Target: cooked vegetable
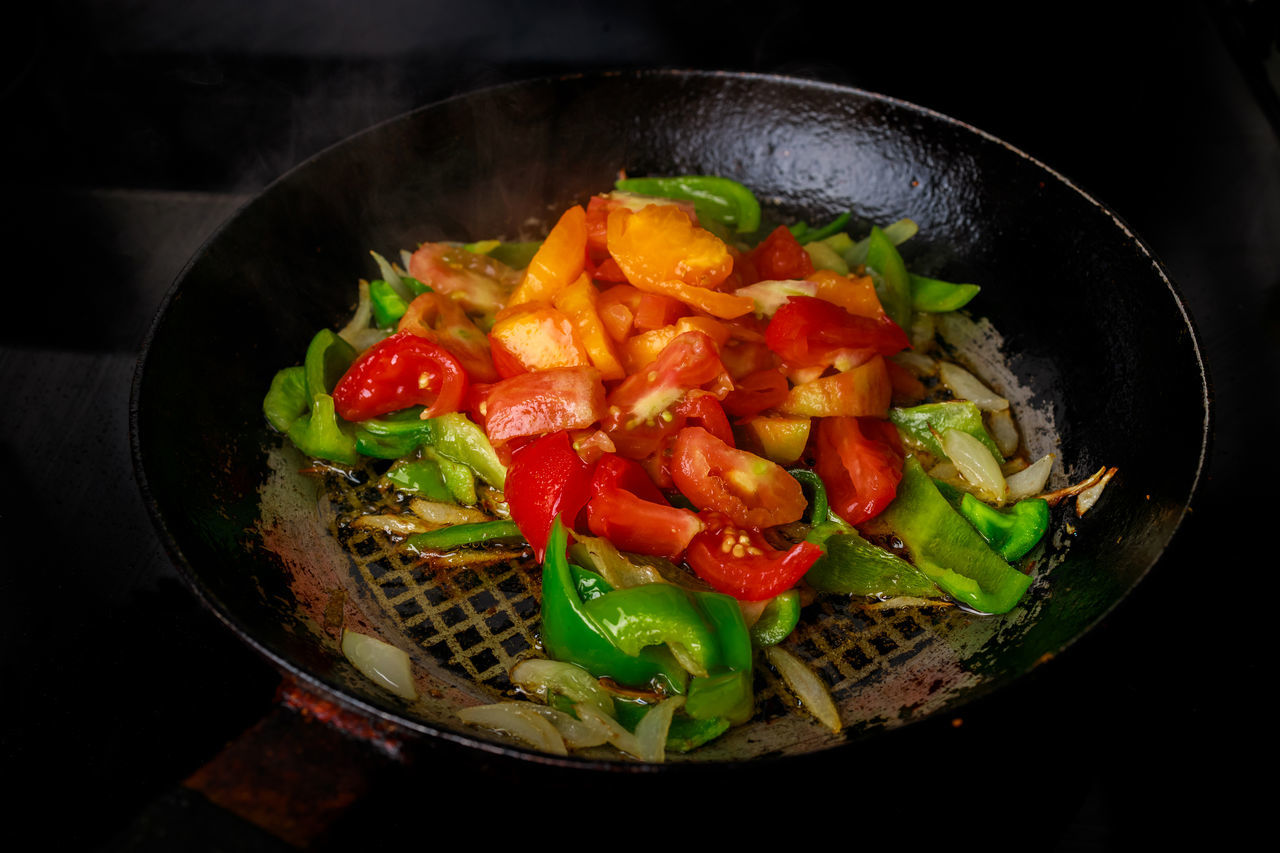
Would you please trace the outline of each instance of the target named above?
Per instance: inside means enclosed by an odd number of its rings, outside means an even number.
[[[825,684],[785,649],[812,594],[847,596],[851,607],[958,604],[976,613],[1002,614],[1018,606],[1032,579],[1011,566],[1043,538],[1055,502],[1074,495],[1078,513],[1092,506],[1115,469],[1063,490],[1043,495],[1052,457],[1029,464],[1008,402],[934,341],[932,315],[966,306],[980,288],[911,273],[898,247],[918,230],[910,219],[850,232],[847,212],[822,227],[761,225],[759,205],[748,189],[725,177],[623,178],[614,190],[567,209],[541,243],[427,243],[399,257],[408,271],[373,253],[380,278],[359,284],[360,307],[340,336],[324,330],[312,340],[302,365],[277,372],[262,404],[265,417],[308,455],[347,466],[393,493],[399,511],[382,508],[341,522],[378,533],[429,568],[481,565],[529,552],[541,563],[541,659],[520,661],[509,679],[537,702],[503,702],[462,712],[470,723],[506,731],[555,753],[605,744],[647,762],[695,748],[752,716],[753,654],[761,649],[804,705],[836,733],[842,724]]]

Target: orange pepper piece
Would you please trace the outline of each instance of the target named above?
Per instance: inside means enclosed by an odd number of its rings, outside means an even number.
[[[733,258],[727,246],[713,234],[695,225],[684,211],[670,205],[651,205],[634,212],[622,207],[610,211],[607,223],[607,243],[609,252],[632,285],[647,292],[670,296],[707,313],[726,318],[737,317],[749,312],[753,308],[750,299],[720,292],[713,289],[727,278],[733,270]]]
[[[566,210],[533,257],[521,281],[508,301],[508,306],[538,301],[551,301],[558,292],[582,275],[586,260],[587,232],[586,212],[579,204]]]
[[[554,306],[572,322],[593,366],[599,370],[604,381],[623,379],[626,374],[614,344],[598,311],[598,293],[589,276],[584,273],[571,284],[559,292],[554,299]]]
[[[871,276],[844,276],[830,270],[817,270],[805,279],[816,284],[815,296],[839,306],[855,315],[878,319],[886,316],[875,290]]]
[[[491,345],[495,351],[512,358],[528,371],[537,371],[563,367],[591,366],[590,357],[572,321],[563,313],[545,302],[535,302],[513,309],[509,307],[500,314],[489,334]]]

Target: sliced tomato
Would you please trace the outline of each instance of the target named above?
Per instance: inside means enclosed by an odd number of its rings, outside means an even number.
[[[685,554],[685,560],[697,575],[718,591],[746,601],[766,600],[794,587],[822,554],[821,548],[809,542],[799,543],[785,552],[774,549],[757,529],[735,527],[731,520],[719,513],[705,512],[701,514],[705,527],[690,543]]]
[[[789,387],[786,377],[777,369],[765,369],[747,375],[735,381],[735,387],[725,398],[723,402],[724,410],[737,417],[751,416],[780,405],[787,399]]]
[[[432,291],[420,294],[411,302],[398,324],[398,331],[407,331],[438,343],[455,356],[474,382],[492,382],[500,378],[493,363],[486,335],[469,318],[458,302]]]
[[[775,313],[766,330],[766,344],[787,364],[795,367],[830,366],[844,354],[860,350],[872,350],[883,356],[888,357],[909,347],[909,339],[902,329],[886,317],[878,320],[853,314],[825,300],[806,296],[791,296]]]
[[[507,473],[505,492],[512,519],[533,548],[539,562],[543,558],[553,521],[558,514],[571,526],[590,498],[591,467],[584,463],[573,448],[567,431],[559,431],[542,437],[526,445],[514,454]]]
[[[479,403],[488,437],[495,445],[523,436],[540,435],[561,430],[583,429],[592,425],[605,414],[605,394],[599,372],[594,367],[570,367],[521,374],[503,380],[488,387],[486,397]]]
[[[593,471],[591,486],[592,496],[613,488],[621,488],[647,501],[666,504],[666,499],[645,470],[638,462],[622,457],[614,453],[607,453],[599,457]]]
[[[676,559],[682,555],[692,539],[703,529],[703,523],[696,514],[686,509],[671,506],[664,501],[656,502],[646,500],[624,489],[609,486],[591,499],[587,506],[587,524],[592,533],[606,538],[620,549],[637,553]]]
[[[736,446],[731,427],[720,401],[710,392],[695,390],[688,393],[674,409],[676,416],[684,419],[684,423],[689,426],[700,426],[731,447]]]
[[[492,315],[505,305],[520,279],[520,274],[492,258],[467,251],[459,247],[438,243],[425,243],[410,258],[409,274],[456,303],[471,314]]]
[[[810,256],[786,226],[778,226],[768,237],[749,253],[748,257],[757,281],[802,279],[813,273],[814,269]]]
[[[628,377],[613,390],[608,399],[608,412],[602,423],[602,429],[609,433],[621,454],[632,459],[641,459],[653,453],[665,437],[677,431],[683,422],[674,410],[689,390],[701,388],[717,393],[730,387],[730,381],[719,359],[714,343],[705,333],[693,331],[677,335],[649,365]]]
[[[825,484],[831,506],[849,523],[858,524],[877,516],[893,499],[902,476],[904,456],[896,427],[887,421],[876,418],[833,417],[820,419],[817,424],[815,469]]]
[[[807,505],[800,484],[780,466],[753,453],[736,449],[701,427],[684,427],[677,436],[671,466],[672,478],[678,490],[699,509],[718,512],[726,516],[738,526],[746,528],[763,528],[791,522],[801,518]]]
[[[356,359],[334,388],[333,395],[336,412],[347,421],[359,421],[418,405],[426,406],[423,417],[428,418],[459,410],[465,401],[469,382],[466,371],[449,351],[435,342],[408,332],[399,332],[376,344]]]

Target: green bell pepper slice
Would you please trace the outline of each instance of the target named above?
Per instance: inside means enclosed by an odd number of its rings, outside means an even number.
[[[372,311],[375,323],[378,328],[384,329],[395,326],[408,309],[408,301],[403,297],[385,280],[379,279],[369,283],[369,292]]]
[[[989,505],[965,492],[960,501],[959,511],[1006,561],[1012,562],[1026,555],[1043,537],[1048,527],[1050,516],[1048,502],[1040,498],[1030,498],[1019,501],[1007,510],[1003,511]]]
[[[892,242],[880,228],[873,226],[867,244],[866,264],[874,274],[876,290],[887,315],[903,329],[910,328],[912,301],[910,279],[904,261]]]
[[[749,189],[737,181],[717,176],[676,176],[661,177],[630,178],[618,180],[615,184],[616,190],[692,202],[699,219],[717,222],[733,227],[739,233],[752,233],[760,228],[761,210],[757,199]]]
[[[1031,584],[1031,578],[1013,568],[995,552],[967,520],[953,509],[912,454],[907,457],[896,497],[882,515],[883,520],[905,544],[910,554],[913,565],[959,603],[980,613],[999,614],[1008,612],[1019,602]]]
[[[467,524],[453,525],[409,536],[405,543],[406,548],[416,553],[445,551],[486,542],[502,540],[523,540],[523,536],[514,522],[505,519]]]
[[[788,637],[798,624],[800,615],[800,597],[798,589],[791,589],[773,598],[765,607],[758,620],[751,627],[749,632],[753,647],[775,645]]]
[[[1003,463],[1004,459],[997,446],[986,430],[981,411],[973,402],[965,400],[953,400],[936,403],[930,403],[908,408],[895,407],[890,409],[888,419],[899,428],[906,438],[920,446],[936,457],[945,458],[945,453],[935,433],[940,435],[951,429],[956,429],[974,436],[990,451],[998,463]]]
[[[617,625],[614,632],[597,622],[587,610],[575,575],[594,574],[570,565],[566,559],[567,534],[558,516],[549,535],[542,577],[542,643],[547,655],[553,659],[576,663],[598,677],[608,676],[626,686],[645,686],[656,682],[669,693],[686,693],[688,675],[665,646],[641,647],[634,656],[620,650],[614,639],[615,631],[624,629]],[[598,589],[609,589],[593,601],[603,600],[605,595],[624,593],[630,590],[613,591],[597,574]],[[598,605],[595,610],[605,610],[604,606]]]
[[[407,458],[398,462],[389,469],[384,477],[399,490],[419,495],[433,501],[442,502],[454,501],[453,493],[446,484],[439,465],[433,458]]]
[[[749,719],[753,710],[751,642],[737,600],[719,593],[691,590],[668,583],[654,583],[614,590],[599,574],[569,564],[566,558],[567,533],[558,517],[549,536],[543,571],[542,640],[549,657],[578,664],[599,677],[608,676],[625,685],[640,687],[656,682],[667,692],[688,693],[683,713],[694,719],[724,718],[734,725]],[[691,679],[670,649],[673,645],[680,650],[680,657],[699,673]]]
[[[957,284],[913,274],[909,274],[912,305],[913,310],[934,313],[943,313],[957,310],[965,306],[977,295],[981,288],[973,284]]]
[[[305,367],[299,365],[282,369],[276,373],[263,403],[263,411],[269,423],[280,432],[287,432],[294,422],[308,413],[310,405],[310,398],[307,392]]]
[[[483,480],[495,489],[501,490],[505,489],[506,469],[483,430],[462,413],[449,413],[423,422],[428,425],[429,442],[439,456],[463,464],[472,470]]]
[[[275,375],[263,403],[264,414],[274,427],[286,433],[298,449],[309,456],[353,465],[360,459],[350,425],[337,416],[330,392],[356,357],[355,349],[332,330],[323,330],[312,337],[302,367],[286,368]]]
[[[900,557],[866,540],[854,528],[827,523],[814,528],[805,539],[824,548],[824,553],[805,574],[805,581],[820,592],[879,598],[885,600],[901,597],[918,598],[939,598],[939,588],[915,567]]]
[[[823,240],[840,232],[845,228],[852,216],[849,211],[841,214],[825,226],[817,229],[812,228],[802,221],[790,226],[789,229],[796,238],[798,242],[804,245]]]

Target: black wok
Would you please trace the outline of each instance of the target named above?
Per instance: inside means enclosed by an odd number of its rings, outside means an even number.
[[[282,670],[321,694],[400,727],[486,750],[550,762],[500,737],[464,727],[452,718],[458,706],[498,698],[505,661],[524,652],[537,616],[522,621],[530,591],[510,570],[434,583],[379,555],[353,563],[334,543],[316,506],[316,481],[296,473],[302,462],[263,421],[260,401],[276,369],[296,362],[318,328],[341,326],[352,311],[356,278],[373,276],[369,250],[389,255],[424,241],[526,236],[519,229],[611,185],[617,173],[718,173],[749,184],[777,217],[819,221],[851,209],[864,225],[911,216],[921,229],[903,251],[914,270],[984,286],[973,310],[1000,332],[1010,374],[1032,392],[1025,405],[1059,458],[1062,482],[1078,480],[1105,465],[1120,469],[1097,508],[1082,519],[1063,518],[1031,596],[1007,617],[979,619],[954,611],[904,611],[865,615],[826,603],[813,610],[795,650],[816,662],[841,704],[848,728],[836,737],[800,713],[782,713],[781,695],[762,672],[762,717],[684,760],[711,762],[828,750],[955,709],[1020,678],[1079,638],[1128,594],[1160,557],[1187,509],[1203,465],[1210,422],[1207,381],[1190,319],[1159,262],[1114,214],[1042,164],[971,127],[905,103],[850,89],[773,77],[665,72],[581,77],[518,84],[459,97],[388,122],[324,152],[280,179],[230,221],[196,256],[167,297],[146,344],[134,388],[134,445],[138,478],[173,558],[194,589],[223,620]],[[405,703],[360,676],[337,647],[343,623],[410,649],[421,680],[419,702]],[[623,768],[606,760],[570,758],[568,764]]]

